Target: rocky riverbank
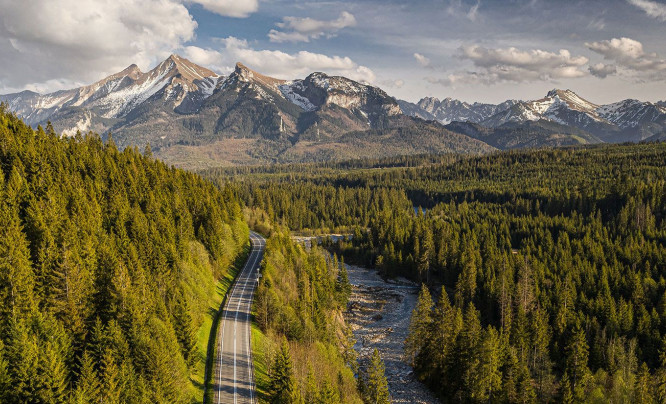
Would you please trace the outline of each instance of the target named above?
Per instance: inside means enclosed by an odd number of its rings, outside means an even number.
[[[385,363],[388,385],[393,403],[439,403],[436,397],[421,383],[416,379],[410,366],[403,361],[403,345],[407,334],[411,314],[416,304],[419,286],[405,279],[386,282],[373,270],[352,266],[347,266],[349,279],[353,287],[346,316],[357,341],[355,348],[359,353],[360,359],[368,358],[376,347]]]

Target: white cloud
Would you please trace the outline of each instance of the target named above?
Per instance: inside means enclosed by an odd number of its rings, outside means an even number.
[[[175,0],[129,0],[117,1],[95,0],[63,0],[59,1],[43,0],[22,1],[0,0],[0,76],[0,89],[20,89],[31,83],[33,87],[55,89],[59,87],[56,83],[71,81],[91,82],[107,74],[116,72],[135,62],[145,68],[180,47],[185,42],[194,38],[197,25],[182,2]]]
[[[462,0],[450,0],[446,11],[450,15],[456,17],[464,17],[473,22],[479,18],[479,9],[481,4],[480,0],[477,0],[476,4],[472,5],[469,10]]]
[[[476,21],[478,17],[478,10],[480,6],[480,1],[476,1],[478,2],[473,6],[470,9],[467,13],[466,16],[470,21]]]
[[[593,76],[600,78],[605,78],[610,75],[613,75],[617,73],[617,66],[610,64],[610,65],[602,63],[598,63],[594,65],[591,65],[588,69]]]
[[[460,84],[484,84],[488,85],[506,82],[517,83],[585,77],[588,73],[581,68],[589,62],[585,56],[574,56],[567,50],[563,49],[556,52],[551,52],[537,49],[524,51],[513,47],[507,48],[488,48],[477,45],[463,46],[458,49],[458,57],[463,60],[471,61],[476,69],[475,71],[463,71],[452,73],[444,78],[426,78],[429,82],[452,86]]]
[[[383,80],[378,83],[383,87],[394,88],[399,89],[403,87],[405,83],[404,80],[398,79],[394,80]]]
[[[329,38],[334,36],[341,30],[345,28],[355,26],[357,22],[353,14],[343,10],[337,19],[333,20],[320,20],[308,18],[291,17],[293,16],[284,17],[282,22],[276,23],[276,26],[282,30],[273,29],[269,32],[268,36],[271,42],[308,42],[312,39],[317,39],[324,36]]]
[[[590,30],[602,31],[604,30],[606,26],[606,22],[604,18],[596,18],[598,19],[593,19],[588,23],[587,28]]]
[[[304,51],[290,54],[282,51],[274,50],[257,50],[250,47],[247,41],[233,37],[217,39],[222,46],[222,50],[204,49],[194,46],[185,47],[185,55],[195,63],[213,67],[228,66],[226,70],[239,61],[264,74],[280,78],[291,79],[304,76],[315,71],[320,71],[333,75],[341,75],[359,81],[371,83],[375,81],[375,73],[367,67],[359,65],[348,57],[332,56]]]
[[[639,80],[650,79],[658,79],[666,77],[666,61],[659,55],[654,52],[650,53],[646,53],[641,42],[629,38],[623,37],[609,40],[587,43],[584,44],[591,50],[603,56],[604,59],[614,61],[619,67],[623,68],[623,73]]]
[[[666,5],[655,1],[647,0],[627,0],[629,4],[633,5],[644,11],[647,15],[651,17],[662,21],[666,21]]]
[[[430,59],[423,55],[419,53],[414,53],[413,56],[416,59],[417,63],[423,67],[429,67],[431,62]]]
[[[201,5],[207,10],[220,15],[229,17],[242,18],[248,17],[252,13],[256,12],[258,9],[258,0],[188,0]]]

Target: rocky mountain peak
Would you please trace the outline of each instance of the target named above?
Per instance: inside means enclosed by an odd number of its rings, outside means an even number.
[[[155,68],[151,73],[157,73],[158,75],[173,76],[179,75],[184,80],[188,82],[200,81],[212,77],[218,77],[217,73],[193,63],[187,59],[175,54],[172,54]]]
[[[251,69],[242,63],[238,61],[235,66],[235,70],[230,76],[230,80],[237,80],[245,83],[256,82],[263,85],[276,90],[278,86],[286,83],[286,80],[279,79],[263,75]]]
[[[135,64],[131,64],[131,65],[115,75],[113,76],[126,76],[134,80],[137,80],[144,74],[139,67]]]

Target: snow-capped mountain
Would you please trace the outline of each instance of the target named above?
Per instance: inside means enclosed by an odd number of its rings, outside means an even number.
[[[519,101],[512,100],[508,100],[500,104],[475,103],[471,104],[447,97],[443,101],[433,97],[427,97],[420,100],[416,105],[442,123],[447,124],[454,121],[479,123],[500,111],[507,109]]]
[[[225,77],[173,54],[150,71],[142,72],[135,64],[88,86],[46,94],[40,94],[28,91],[0,96],[2,102],[33,126],[44,125],[50,121],[58,132],[68,136],[91,130],[104,135],[111,132],[118,147],[150,145],[155,153],[168,161],[192,167],[211,166],[227,163],[254,163],[270,161],[300,161],[433,152],[482,152],[502,148],[570,145],[587,143],[656,140],[664,138],[666,131],[666,106],[664,102],[654,103],[629,100],[600,106],[582,98],[570,90],[552,90],[542,99],[531,101],[507,101],[500,104],[467,103],[452,99],[423,98],[417,104],[395,99],[379,88],[342,77],[315,72],[302,79],[284,80],[265,76],[240,63]]]
[[[611,104],[603,105],[597,105],[582,98],[570,90],[556,90],[549,91],[545,98],[533,101],[520,102],[503,111],[499,112],[485,120],[481,121],[482,125],[490,127],[498,127],[508,123],[517,123],[542,120],[550,121],[584,130],[606,141],[639,141],[647,138],[663,130],[666,126],[666,108],[656,104],[634,100],[626,100]]]
[[[295,161],[418,153],[437,151],[467,151],[480,152],[494,150],[491,146],[467,136],[448,131],[440,124],[409,117],[403,114],[396,100],[379,88],[345,78],[316,72],[303,79],[288,81],[265,76],[239,63],[228,76],[222,76],[174,54],[145,74],[135,65],[88,86],[44,95],[28,92],[0,96],[0,101],[8,103],[9,107],[33,126],[43,125],[50,120],[57,132],[69,135],[90,130],[103,134],[112,133],[118,147],[150,145],[154,153],[171,162],[197,167],[233,162]]]
[[[164,104],[168,104],[174,109],[188,111],[212,94],[221,76],[209,70],[196,65],[176,55],[172,55],[150,71],[144,73],[134,64],[120,72],[107,77],[93,84],[76,89],[41,95],[36,93],[24,92],[0,97],[4,101],[28,123],[34,125],[50,120],[54,122],[71,121],[73,116],[80,116],[82,124],[78,124],[70,128],[60,127],[67,133],[75,133],[76,129],[83,131],[93,128],[93,120],[99,125],[99,121],[122,118],[130,114],[133,110],[153,97],[159,98]]]

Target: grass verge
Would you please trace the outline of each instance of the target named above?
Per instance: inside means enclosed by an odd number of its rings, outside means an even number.
[[[253,316],[251,331],[252,338],[251,345],[253,353],[255,387],[259,404],[268,402],[268,397],[269,379],[267,365],[266,351],[261,347],[265,347],[267,342],[266,336],[260,329]]]

